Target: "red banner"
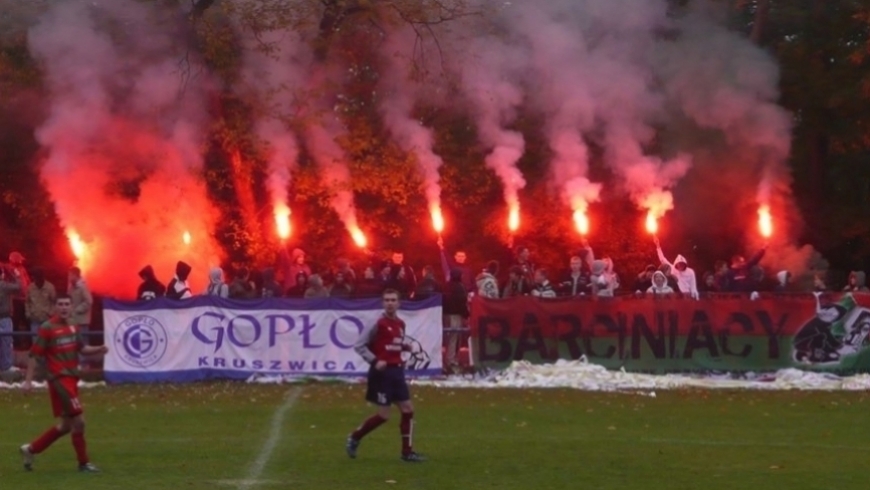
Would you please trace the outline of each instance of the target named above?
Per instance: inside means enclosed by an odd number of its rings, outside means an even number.
[[[721,369],[742,370],[790,367],[866,371],[870,367],[870,313],[870,294],[816,296],[810,295],[763,296],[755,301],[743,296],[723,296],[703,300],[630,297],[601,299],[585,298],[545,299],[521,297],[502,300],[474,299],[470,324],[475,341],[474,358],[481,364],[502,365],[515,360],[549,362],[559,359],[575,359],[585,356],[592,361],[614,367],[655,372]]]

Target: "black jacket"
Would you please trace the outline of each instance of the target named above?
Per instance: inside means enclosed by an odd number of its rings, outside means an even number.
[[[159,297],[163,297],[166,293],[166,286],[158,280],[157,280],[152,266],[148,265],[139,271],[139,275],[143,282],[139,285],[137,293],[137,300],[149,300]]]

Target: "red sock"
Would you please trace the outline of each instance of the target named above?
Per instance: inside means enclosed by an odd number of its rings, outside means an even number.
[[[413,412],[408,413],[402,413],[400,425],[400,429],[402,438],[402,454],[406,455],[412,452],[413,417]]]
[[[87,453],[86,444],[83,432],[74,432],[71,436],[73,446],[75,450],[78,461],[80,465],[88,463],[89,459]]]
[[[377,414],[375,414],[369,418],[359,427],[350,435],[355,440],[359,441],[365,436],[386,422],[386,419]]]
[[[57,429],[54,425],[46,431],[34,441],[30,443],[30,452],[33,454],[38,454],[44,451],[49,447],[57,440],[65,434]]]

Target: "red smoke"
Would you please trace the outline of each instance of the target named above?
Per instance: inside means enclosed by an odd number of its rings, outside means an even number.
[[[205,289],[208,267],[219,263],[218,249],[211,235],[216,215],[207,199],[201,175],[201,147],[205,132],[202,90],[183,92],[177,68],[178,54],[164,28],[150,23],[150,11],[143,5],[125,0],[105,4],[98,17],[88,5],[77,2],[62,3],[48,12],[27,34],[31,53],[44,65],[49,106],[48,115],[35,134],[47,153],[39,171],[55,204],[56,211],[78,255],[85,279],[93,291],[122,298],[134,297],[139,280],[137,271],[150,264],[165,283],[172,277],[177,260],[183,260],[194,266],[190,281],[194,290]],[[124,21],[123,44],[111,36],[108,21]],[[208,77],[201,78],[202,88],[208,87]],[[188,232],[190,244],[184,242]]]

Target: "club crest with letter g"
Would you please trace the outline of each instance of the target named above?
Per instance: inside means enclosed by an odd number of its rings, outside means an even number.
[[[152,317],[145,315],[136,315],[126,319],[117,326],[114,336],[114,343],[116,347],[116,351],[123,362],[133,367],[144,368],[156,364],[164,356],[167,346],[167,335],[166,330],[159,321]]]

